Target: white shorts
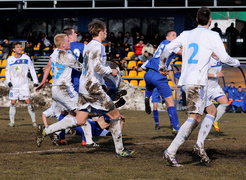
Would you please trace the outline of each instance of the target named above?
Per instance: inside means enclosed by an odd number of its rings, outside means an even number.
[[[59,106],[62,111],[67,110],[73,110],[78,109],[78,93],[73,88],[63,85],[65,86],[52,86],[52,97],[56,102],[58,106]]]
[[[204,86],[198,85],[186,85],[182,87],[186,94],[187,108],[187,112],[189,113],[200,114],[202,115],[204,111],[206,103],[206,89],[208,89]]]
[[[14,100],[19,100],[17,99],[21,100],[25,100],[30,99],[30,92],[29,88],[10,88],[9,99]]]
[[[55,101],[54,101],[50,108],[49,108],[43,112],[42,113],[43,115],[44,113],[46,117],[49,118],[54,117],[58,119],[60,114],[61,114],[61,109],[60,108]]]
[[[206,107],[210,106],[212,103],[211,99],[214,99],[215,100],[220,97],[225,96],[225,94],[221,87],[219,85],[214,88],[208,88],[207,91],[207,100]]]

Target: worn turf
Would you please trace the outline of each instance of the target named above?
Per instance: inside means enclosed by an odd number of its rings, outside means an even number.
[[[41,147],[36,147],[35,140],[35,129],[31,125],[31,120],[26,108],[17,107],[16,120],[16,126],[12,128],[7,127],[9,121],[8,108],[0,108],[0,120],[1,124],[0,129],[0,179],[87,179],[91,180],[104,179],[191,179],[246,179],[246,139],[245,135],[246,123],[246,114],[226,113],[219,122],[219,126],[222,132],[217,133],[213,128],[205,143],[205,147],[208,155],[212,161],[210,164],[202,164],[196,156],[192,154],[192,148],[196,141],[198,127],[180,148],[177,155],[179,162],[185,166],[181,168],[176,168],[172,167],[162,159],[163,152],[171,142],[173,137],[168,116],[166,112],[160,112],[160,130],[154,130],[154,122],[153,115],[149,115],[142,111],[120,111],[126,117],[126,121],[123,133],[123,139],[125,147],[136,150],[137,156],[130,158],[123,158],[115,156],[114,145],[111,137],[94,138],[102,147],[98,149],[89,149],[81,146],[81,136],[75,136],[67,135],[68,146],[53,146],[50,141],[49,137],[46,137]],[[41,108],[35,108],[38,123],[41,124],[41,112],[45,110]],[[186,120],[187,116],[184,112],[178,112],[181,124]],[[49,120],[50,123],[57,121],[54,118]]]

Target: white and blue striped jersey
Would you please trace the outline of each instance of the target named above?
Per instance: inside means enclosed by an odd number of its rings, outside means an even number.
[[[22,54],[20,58],[16,58],[15,55],[12,56],[7,59],[7,61],[5,75],[7,83],[11,82],[13,86],[13,88],[29,88],[28,80],[27,73],[28,75],[28,70],[30,70],[31,75],[35,84],[38,84],[38,81],[36,73],[32,62],[29,56]]]
[[[182,86],[185,85],[202,85],[207,86],[207,76],[209,64],[210,57],[213,51],[221,62],[225,63],[229,65],[237,67],[240,66],[239,61],[230,57],[225,50],[223,43],[218,33],[210,30],[203,26],[199,26],[192,30],[182,32],[179,36],[166,46],[162,57],[166,58],[172,53],[175,48],[183,46],[182,53],[182,72],[179,81],[178,85]]]

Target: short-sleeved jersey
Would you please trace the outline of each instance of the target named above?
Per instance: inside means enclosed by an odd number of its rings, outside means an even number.
[[[29,69],[32,76],[33,80],[35,84],[38,84],[38,81],[36,73],[32,62],[29,56],[22,54],[23,55],[19,58],[16,58],[15,55],[12,56],[7,59],[6,70],[5,75],[7,83],[11,82],[13,86],[13,88],[29,88],[28,81],[28,76],[27,78],[28,71]]]
[[[78,63],[73,55],[66,52],[62,50],[56,49],[53,52],[50,57],[51,59],[52,71],[53,77],[53,81],[52,85],[54,86],[65,85],[70,87],[74,86],[73,85],[71,81],[71,76],[72,68],[76,68],[79,69],[80,65],[80,63]]]
[[[75,42],[71,42],[70,45],[70,49],[75,57],[78,62],[78,58],[83,55],[84,45],[84,43]],[[72,82],[74,86],[75,91],[78,92],[79,92],[79,80],[81,75],[81,71],[78,71],[74,69],[72,71]]]
[[[183,46],[182,53],[182,71],[181,76],[178,83],[180,86],[187,85],[202,85],[206,86],[207,82],[207,74],[209,66],[209,60],[213,51],[221,62],[231,65],[236,67],[240,65],[239,61],[230,57],[225,50],[223,43],[218,33],[210,30],[202,26],[198,26],[198,27],[192,30],[182,32],[179,36],[166,46],[164,50],[163,57],[167,58],[171,54],[175,48]]]
[[[210,68],[208,69],[208,73],[211,74],[216,74],[222,70],[222,63],[219,61],[215,59],[211,56],[210,61],[210,66],[209,64]],[[219,81],[219,77],[215,78],[208,78],[208,89],[210,88],[214,88],[218,86]]]

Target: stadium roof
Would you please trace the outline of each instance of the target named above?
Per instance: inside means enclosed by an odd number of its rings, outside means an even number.
[[[202,6],[209,7],[211,9],[226,10],[230,11],[234,9],[239,9],[246,8],[246,0],[205,0],[201,1],[193,0],[37,0],[0,0],[0,10],[20,10],[18,11],[24,10],[45,9],[45,10],[49,9],[53,10],[60,9],[187,9],[198,8]]]

